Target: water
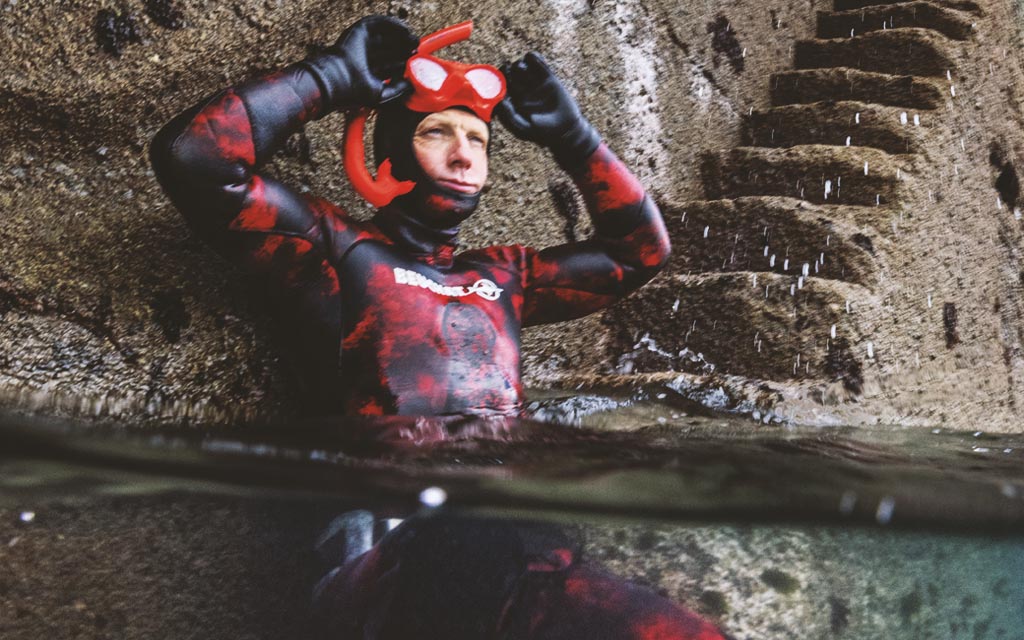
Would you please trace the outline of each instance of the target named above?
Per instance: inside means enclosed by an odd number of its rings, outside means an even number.
[[[653,388],[634,393],[599,390],[582,394],[534,394],[533,415],[566,424],[515,421],[333,420],[239,429],[145,431],[114,424],[88,426],[7,414],[0,424],[0,638],[79,637],[216,637],[249,638],[308,637],[310,589],[326,568],[313,554],[314,541],[334,517],[353,508],[371,509],[377,519],[452,515],[495,518],[514,529],[525,519],[551,523],[578,543],[586,562],[658,591],[738,638],[921,637],[1024,638],[1019,612],[1024,602],[1024,437],[991,435],[975,430],[800,428],[711,413],[665,389]]]

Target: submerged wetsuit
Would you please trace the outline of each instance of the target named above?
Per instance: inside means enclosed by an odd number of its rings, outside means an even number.
[[[303,372],[316,411],[371,415],[518,414],[523,398],[520,376],[520,327],[577,318],[606,307],[652,278],[668,257],[668,239],[660,214],[637,180],[603,143],[569,171],[583,195],[596,231],[591,239],[538,251],[516,245],[455,253],[457,228],[444,230],[427,227],[396,205],[383,209],[369,222],[356,221],[324,199],[299,194],[258,171],[293,132],[330,110],[317,77],[305,65],[296,66],[222,93],[178,116],[162,129],[151,147],[151,160],[159,182],[193,229],[228,259],[262,277],[299,370]]]
[[[552,525],[439,515],[409,519],[386,536],[377,546],[357,559],[327,575],[316,590],[314,609],[316,627],[324,638],[361,638],[365,640],[578,640],[725,640],[725,636],[715,626],[646,588],[628,582],[583,559],[578,543]]]

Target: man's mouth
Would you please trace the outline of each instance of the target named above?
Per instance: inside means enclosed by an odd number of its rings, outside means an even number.
[[[439,179],[436,181],[441,187],[457,192],[470,194],[478,192],[481,189],[477,185],[452,179]]]

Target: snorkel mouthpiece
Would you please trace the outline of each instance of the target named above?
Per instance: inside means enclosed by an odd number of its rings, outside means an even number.
[[[434,113],[453,107],[465,107],[486,122],[490,122],[493,109],[506,96],[505,78],[497,68],[487,65],[473,65],[440,59],[430,55],[435,51],[470,37],[472,30],[472,21],[466,21],[443,29],[422,38],[416,53],[407,60],[405,76],[413,86],[413,91],[403,104],[409,110],[422,113]],[[399,181],[392,175],[390,158],[385,158],[378,168],[378,175],[375,180],[366,167],[363,137],[367,118],[371,110],[362,109],[348,120],[344,141],[344,167],[356,192],[376,208],[384,207],[396,198],[412,191],[416,183],[410,180]]]

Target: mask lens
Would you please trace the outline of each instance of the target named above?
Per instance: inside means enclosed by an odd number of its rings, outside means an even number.
[[[448,75],[444,68],[437,63],[429,59],[420,57],[412,59],[409,64],[410,71],[414,77],[420,84],[429,89],[435,91],[440,89]]]
[[[478,95],[484,99],[490,99],[495,97],[501,92],[501,81],[499,76],[494,71],[484,68],[476,68],[467,72],[465,76]]]

